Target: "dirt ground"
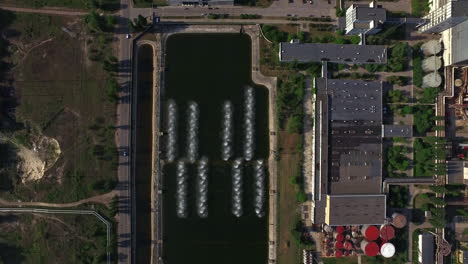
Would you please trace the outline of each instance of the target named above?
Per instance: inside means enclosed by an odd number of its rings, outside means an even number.
[[[21,134],[21,144],[31,145],[31,135],[27,134],[31,128],[54,140],[58,141],[61,152],[57,161],[51,168],[46,167],[44,179],[14,184],[14,189],[1,195],[5,198],[26,201],[71,202],[112,190],[116,180],[116,164],[117,152],[114,141],[115,104],[109,101],[106,92],[106,87],[109,77],[99,62],[90,61],[87,56],[86,44],[97,40],[92,38],[87,34],[81,18],[67,18],[34,14],[22,14],[18,13],[10,26],[2,32],[10,43],[10,53],[9,60],[13,66],[8,76],[9,82],[13,88],[18,104],[15,110],[16,121],[20,124],[10,136],[17,139]],[[65,32],[64,27],[73,34]]]
[[[4,263],[100,263],[105,260],[106,248],[106,232],[105,225],[93,216],[71,216],[49,215],[40,214],[34,215],[24,215],[0,214],[0,228],[2,231],[0,234],[0,260]]]
[[[302,254],[298,245],[293,240],[291,233],[299,212],[299,204],[296,200],[296,193],[295,186],[291,184],[289,180],[291,176],[295,175],[301,160],[301,152],[297,150],[296,146],[300,139],[300,135],[296,134],[289,134],[285,132],[279,132],[279,141],[278,143],[281,150],[281,159],[278,164],[278,173],[279,177],[278,181],[279,197],[278,205],[280,214],[278,224],[279,222],[278,247],[278,263],[280,264],[299,263]]]

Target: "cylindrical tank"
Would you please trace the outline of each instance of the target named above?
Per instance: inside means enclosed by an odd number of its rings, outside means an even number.
[[[421,49],[426,56],[438,54],[441,50],[442,49],[441,44],[438,40],[430,40],[422,45],[421,48]]]
[[[332,251],[328,250],[327,252],[326,250],[326,256],[329,257],[332,255]]]
[[[344,235],[340,233],[334,233],[334,237],[336,241],[343,241],[344,237]]]
[[[345,251],[343,252],[344,256],[349,256],[350,252],[349,254],[349,251]]]
[[[325,232],[332,232],[333,231],[332,227],[328,225],[324,225],[324,228],[323,228]]]
[[[342,257],[343,255],[343,254],[342,250],[338,250],[340,249],[336,250],[335,251],[335,257],[338,258]]]
[[[341,233],[342,233],[346,230],[345,229],[343,226],[337,226],[336,228],[336,232]]]
[[[353,249],[353,244],[349,241],[345,241],[343,244],[343,248],[346,250],[350,250]]]
[[[393,227],[389,225],[382,225],[380,229],[380,236],[382,240],[388,241],[394,238],[395,236],[395,231]]]
[[[379,252],[379,248],[378,244],[372,241],[362,240],[361,243],[361,248],[367,256],[376,256]]]
[[[351,235],[350,234],[346,234],[345,237],[346,241],[347,240],[351,239]]]
[[[393,213],[392,216],[392,225],[397,228],[402,228],[406,226],[407,222],[406,216],[402,214],[398,213]]]
[[[358,237],[359,236],[357,232],[355,231],[354,231],[351,233],[352,237]]]
[[[394,245],[391,243],[386,243],[382,245],[380,251],[381,255],[386,258],[390,258],[394,256],[396,250]]]
[[[375,226],[368,225],[364,226],[363,225],[362,231],[361,231],[365,238],[370,241],[376,240],[379,236],[379,231],[377,227]]]
[[[437,87],[439,87],[440,86],[442,82],[442,78],[440,74],[436,72],[432,72],[424,76],[423,79],[422,88]]]
[[[343,243],[340,241],[336,241],[334,244],[335,249],[342,249],[343,247]]]
[[[454,83],[456,87],[461,87],[463,84],[463,80],[459,79],[456,79]]]
[[[437,56],[432,56],[425,58],[422,62],[422,68],[424,72],[431,72],[439,70],[441,68],[442,64],[441,58]]]

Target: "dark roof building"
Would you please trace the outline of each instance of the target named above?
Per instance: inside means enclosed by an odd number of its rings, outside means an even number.
[[[340,225],[361,225],[364,223],[370,225],[378,225],[382,224],[386,216],[386,196],[383,194],[379,195],[327,195],[327,202],[326,223],[331,226]]]
[[[383,64],[387,63],[387,54],[385,46],[377,45],[366,45],[340,44],[334,44],[326,43],[328,44],[314,43],[280,43],[279,48],[279,58],[281,62],[290,62],[294,61],[303,62],[319,62],[324,61],[336,63],[355,64]]]
[[[314,199],[315,205],[314,222],[334,225],[383,224],[385,219],[385,196],[382,192],[382,83],[353,80],[341,80],[321,78],[316,78],[316,87],[318,91],[316,103],[315,120],[316,156],[315,160],[316,168],[314,186]],[[362,212],[359,216],[353,212]],[[362,213],[365,209],[366,213]]]
[[[383,137],[412,137],[413,135],[413,127],[410,125],[383,125]]]

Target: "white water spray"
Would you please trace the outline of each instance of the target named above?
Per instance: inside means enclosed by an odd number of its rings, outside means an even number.
[[[167,140],[167,161],[172,162],[176,159],[177,153],[177,106],[174,100],[169,100],[168,105],[168,118],[167,129],[168,133]]]
[[[199,118],[199,108],[196,102],[190,101],[188,107],[188,115],[187,138],[187,158],[190,163],[194,163],[198,157],[198,140]]]
[[[244,120],[244,130],[245,128],[244,135],[244,158],[247,162],[253,159],[255,148],[255,141],[254,143],[255,137],[255,98],[254,89],[251,87],[246,87],[244,97],[245,101]]]
[[[178,161],[176,171],[177,177],[176,179],[177,183],[176,200],[177,212],[177,216],[180,218],[186,218],[187,216],[187,191],[188,187],[187,178],[187,171],[186,164],[182,161]]]
[[[231,102],[230,101],[226,101],[223,105],[223,110],[222,133],[222,159],[225,161],[230,160],[228,159],[232,156],[233,150],[233,145],[232,147],[233,141],[233,106]]]
[[[254,166],[254,182],[255,186],[254,191],[254,206],[255,214],[259,217],[263,217],[264,215],[265,193],[265,171],[264,164],[263,160],[256,160]]]
[[[208,206],[207,202],[208,196],[208,160],[205,156],[199,161],[197,169],[197,191],[198,189],[196,205],[197,203],[197,213],[199,217],[204,218],[208,217]]]
[[[242,163],[242,159],[235,159],[232,165],[232,212],[236,217],[240,217],[243,213],[242,202],[242,186],[243,188],[242,171],[243,167]]]

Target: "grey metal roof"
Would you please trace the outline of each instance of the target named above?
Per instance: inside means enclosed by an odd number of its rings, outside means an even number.
[[[424,233],[419,235],[418,246],[419,252],[418,260],[420,263],[427,264],[433,264],[434,262],[434,237],[432,234],[428,233]]]
[[[289,62],[293,61],[306,62],[316,61],[314,62],[327,61],[336,63],[359,64],[385,64],[387,61],[387,54],[385,46],[377,45],[365,45],[343,44],[337,44],[303,43],[295,44],[286,42],[284,43],[280,43],[279,57],[281,62]]]
[[[452,47],[451,51],[452,55],[452,63],[458,65],[468,65],[468,48],[466,48],[468,41],[468,20],[452,28],[452,36],[451,43]]]
[[[374,8],[367,6],[357,5],[356,10],[356,19],[360,21],[370,21],[372,20],[378,22],[380,21],[385,22],[386,20],[386,10],[382,8]]]
[[[412,137],[413,135],[413,127],[410,125],[383,125],[383,137]]]
[[[328,160],[324,158],[322,168],[326,168],[321,172],[326,174],[329,194],[370,194],[381,193],[382,169],[382,82],[368,82],[357,80],[342,80],[318,78],[316,84],[319,94],[318,100],[325,102],[327,107],[322,115],[328,116],[327,137],[324,137],[324,130],[322,126],[322,156],[327,156]]]
[[[379,225],[385,223],[386,213],[386,196],[383,194],[379,195],[332,195],[328,196],[327,204],[330,208],[328,217],[327,218],[327,224],[332,226],[337,225]]]

